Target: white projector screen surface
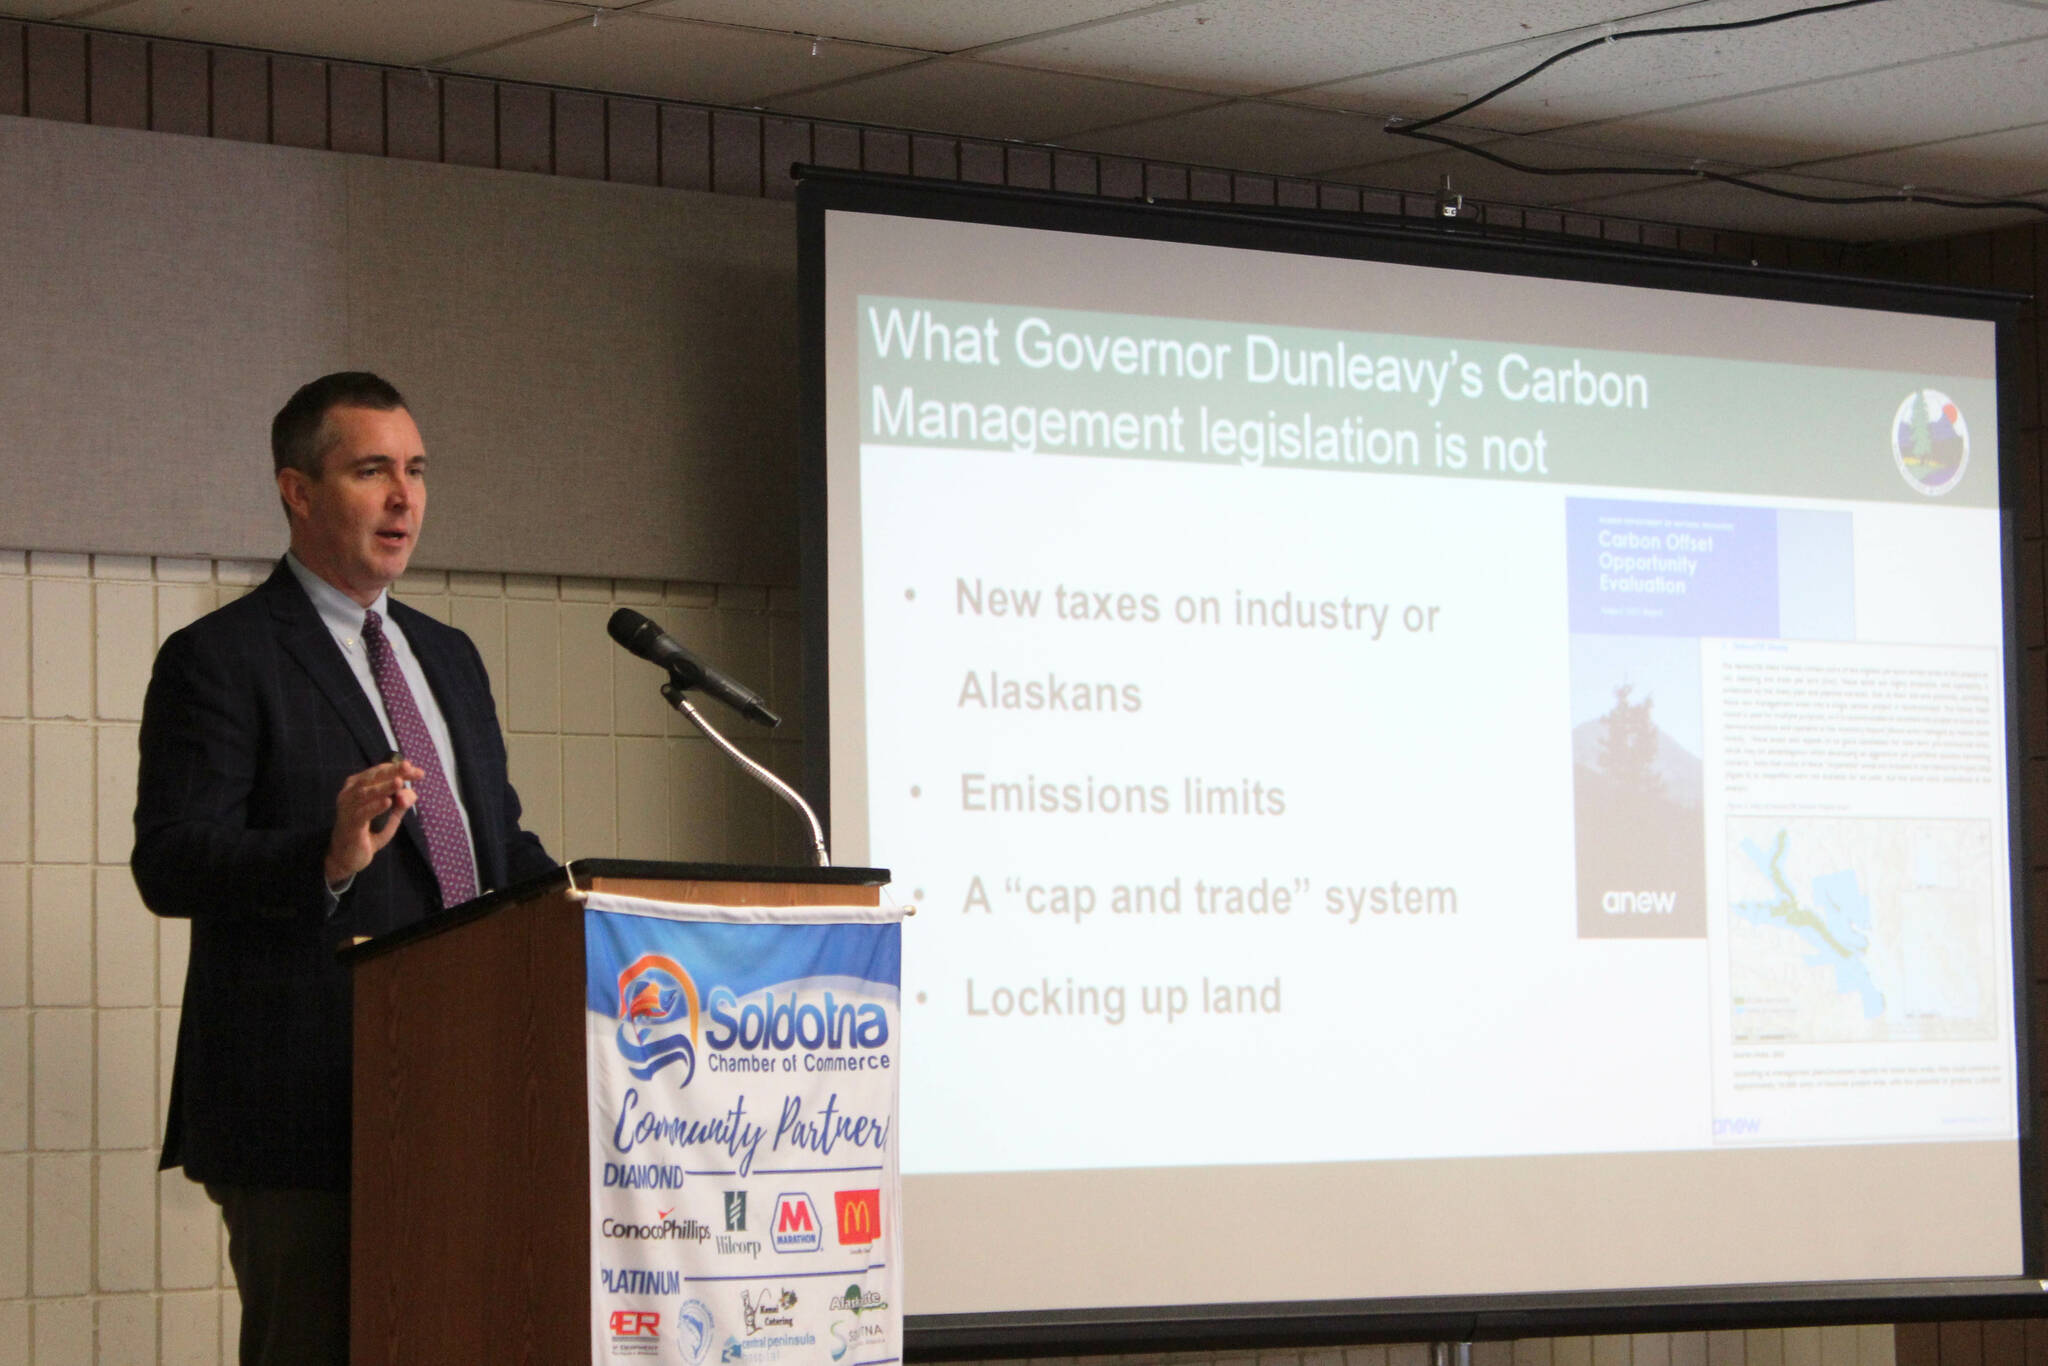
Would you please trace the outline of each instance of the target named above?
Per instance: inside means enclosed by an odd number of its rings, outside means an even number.
[[[824,212],[825,531],[831,808],[835,859],[892,868],[905,900],[903,1103],[907,1311],[918,1315],[2019,1275],[2023,1265],[1994,325],[1962,319],[832,209]]]

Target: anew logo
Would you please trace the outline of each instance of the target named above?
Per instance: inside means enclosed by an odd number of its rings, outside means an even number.
[[[1678,893],[1672,890],[1608,890],[1603,893],[1602,908],[1607,915],[1670,915],[1675,912]]]
[[[685,1066],[677,1086],[687,1086],[694,1074],[699,1022],[699,999],[695,984],[687,971],[669,957],[647,953],[619,973],[619,1025],[615,1042],[633,1077],[644,1081],[676,1062]]]

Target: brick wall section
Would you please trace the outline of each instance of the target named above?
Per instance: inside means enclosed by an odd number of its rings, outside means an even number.
[[[247,591],[271,571],[270,563],[0,550],[0,1366],[232,1364],[239,1312],[216,1212],[195,1184],[156,1168],[185,971],[190,925],[146,914],[127,869],[142,700],[156,648],[171,631]],[[760,863],[794,860],[804,845],[795,817],[664,706],[657,671],[611,646],[604,623],[618,604],[658,613],[764,688],[798,733],[741,740],[751,754],[787,778],[800,770],[799,648],[794,591],[761,587],[427,571],[407,576],[396,592],[415,607],[467,631],[486,661],[528,827],[561,859],[621,856]]]

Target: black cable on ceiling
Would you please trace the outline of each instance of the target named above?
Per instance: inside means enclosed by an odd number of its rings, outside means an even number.
[[[1697,165],[1685,168],[1624,165],[1540,166],[1526,163],[1453,138],[1425,130],[1472,111],[1566,59],[1591,49],[1631,40],[1756,28],[1819,14],[1858,8],[1887,0],[1837,0],[1827,3],[1745,20],[1705,24],[1654,27],[1602,35],[1567,48],[1459,106],[1424,119],[1390,119],[1383,131],[1465,152],[1523,174],[1556,177],[1596,175],[1644,176],[1715,182],[1797,202],[1831,205],[1918,203],[1958,209],[2021,209],[2048,215],[2048,204],[2022,199],[1965,199],[1919,191],[1908,185],[1894,192],[1847,195],[1825,195],[1791,190],[1732,173],[1711,171]]]

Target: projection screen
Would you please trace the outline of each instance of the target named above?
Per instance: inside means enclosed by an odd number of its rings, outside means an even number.
[[[1941,1286],[2030,1291],[2016,942],[2010,565],[2001,509],[1997,320],[2011,302],[1421,232],[813,180],[801,187],[812,434],[806,557],[812,790],[828,802],[836,861],[889,867],[919,912],[905,929],[901,1150],[911,1324],[1030,1334],[1050,1326],[1246,1322],[1421,1305],[1482,1316],[1489,1304],[1821,1302]]]

